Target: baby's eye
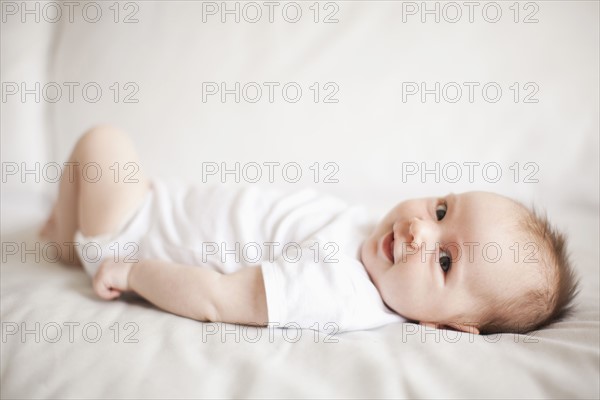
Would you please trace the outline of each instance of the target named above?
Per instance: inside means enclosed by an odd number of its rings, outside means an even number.
[[[439,263],[444,272],[447,272],[451,267],[451,259],[450,255],[446,252],[442,250],[441,249],[440,254]]]
[[[440,221],[445,217],[447,210],[447,205],[445,202],[436,206],[436,216],[438,221]]]

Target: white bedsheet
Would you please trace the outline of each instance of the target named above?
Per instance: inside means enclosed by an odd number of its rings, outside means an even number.
[[[206,324],[165,313],[138,299],[104,302],[94,295],[88,278],[83,271],[29,256],[25,262],[4,252],[1,273],[2,350],[0,370],[2,398],[112,398],[285,397],[502,398],[597,398],[600,391],[598,380],[599,367],[598,212],[580,207],[565,206],[558,219],[566,221],[570,232],[574,261],[582,280],[579,308],[572,318],[530,335],[472,336],[444,330],[435,331],[411,324],[390,325],[376,330],[346,333],[330,337],[310,331],[256,329],[224,324]],[[21,243],[33,248],[36,232],[49,204],[38,196],[5,196],[2,200],[2,243]],[[22,327],[31,330],[23,338]],[[63,336],[57,339],[58,326]],[[69,338],[69,325],[74,330]]]

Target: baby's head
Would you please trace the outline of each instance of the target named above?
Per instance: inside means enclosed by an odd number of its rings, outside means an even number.
[[[469,192],[442,198],[427,198],[404,201],[391,210],[362,245],[361,256],[364,265],[385,303],[392,309],[407,319],[475,333],[524,333],[541,327],[566,315],[571,310],[578,284],[569,261],[564,237],[549,225],[548,221],[514,200],[493,193],[481,192]]]

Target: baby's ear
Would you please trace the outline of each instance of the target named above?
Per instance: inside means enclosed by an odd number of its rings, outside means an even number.
[[[428,322],[423,322],[423,321],[419,323],[422,327],[423,326],[431,328],[437,329],[444,328],[439,324]]]
[[[457,324],[449,323],[448,326],[452,329],[463,332],[468,333],[479,335],[480,333],[479,329],[476,326],[468,324]]]
[[[480,333],[477,327],[473,326],[474,325],[449,323],[447,324],[440,324],[428,322],[420,322],[420,325],[436,329],[447,329],[465,332],[466,333],[476,334],[479,335]]]

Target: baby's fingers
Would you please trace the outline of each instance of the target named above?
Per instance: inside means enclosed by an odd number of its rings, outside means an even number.
[[[112,287],[110,275],[104,263],[97,272],[93,280],[93,288],[95,293],[101,298],[107,300],[111,300],[116,298],[120,296],[121,292],[118,290]]]
[[[121,294],[121,292],[106,285],[102,282],[101,282],[96,285],[94,285],[94,289],[97,295],[100,297],[105,300],[112,300],[119,297]]]

